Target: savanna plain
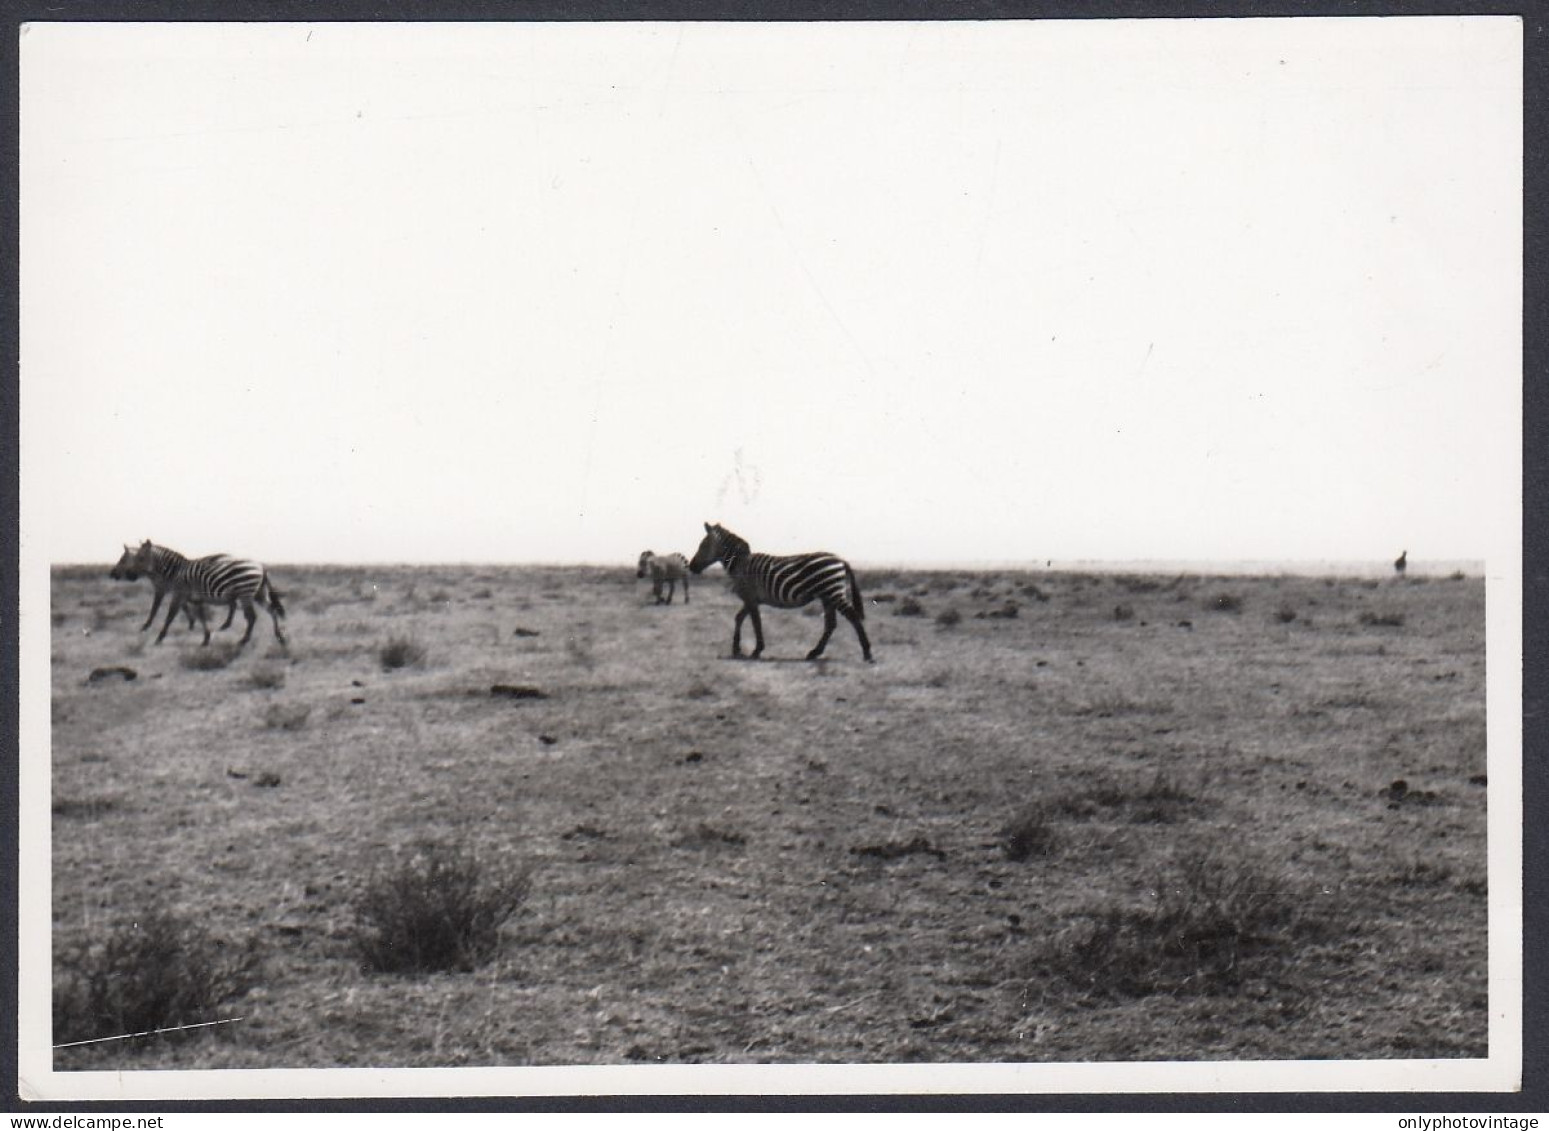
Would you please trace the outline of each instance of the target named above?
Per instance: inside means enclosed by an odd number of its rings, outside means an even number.
[[[1485,585],[1476,575],[1372,579],[860,569],[875,665],[841,619],[822,661],[802,660],[823,626],[817,611],[763,611],[768,648],[757,663],[729,658],[734,601],[718,566],[661,606],[630,564],[593,567],[272,567],[290,646],[279,646],[264,615],[240,651],[241,617],[207,647],[183,623],[152,645],[149,585],[110,582],[106,565],[52,570],[52,897],[56,1044],[113,1036],[115,1025],[231,1023],[57,1049],[57,1069],[1484,1057],[1487,1051]],[[424,902],[438,918],[471,906],[472,932],[440,970],[394,961],[419,944],[392,934]],[[124,987],[158,974],[176,984],[206,983],[203,999],[132,1017]]]

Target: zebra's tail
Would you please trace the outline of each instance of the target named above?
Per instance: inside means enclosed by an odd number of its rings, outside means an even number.
[[[848,562],[844,562],[845,571],[849,586],[851,601],[856,611],[857,619],[864,619],[865,611],[864,604],[853,569]]]
[[[281,600],[281,595],[272,585],[266,572],[259,592],[265,595],[266,602],[277,617],[284,618],[286,613]]]

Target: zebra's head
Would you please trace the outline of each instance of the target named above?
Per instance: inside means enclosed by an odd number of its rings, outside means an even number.
[[[125,580],[134,581],[138,579],[139,573],[136,564],[136,549],[126,544],[118,561],[110,573],[110,578],[116,580]]]
[[[651,560],[655,557],[654,552],[647,550],[642,553],[639,558],[637,568],[637,578],[645,578]]]
[[[718,561],[724,561],[727,552],[738,539],[719,524],[704,523],[706,534],[689,564],[689,568],[696,576]]]

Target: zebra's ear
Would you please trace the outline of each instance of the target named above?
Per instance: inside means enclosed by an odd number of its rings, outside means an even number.
[[[707,534],[712,532],[712,526],[707,521],[704,525],[705,530]]]

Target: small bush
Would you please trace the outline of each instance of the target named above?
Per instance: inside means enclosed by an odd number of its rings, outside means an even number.
[[[1042,804],[1034,803],[1025,807],[1002,828],[1000,835],[1001,845],[1007,858],[1019,862],[1035,856],[1047,856],[1052,852],[1056,842],[1056,837],[1048,809]]]
[[[961,613],[956,608],[948,608],[937,615],[935,621],[941,628],[951,628],[961,623],[962,619]]]
[[[1242,599],[1234,594],[1219,594],[1209,602],[1208,607],[1215,612],[1238,613],[1242,610]]]
[[[1279,607],[1274,615],[1276,620],[1280,623],[1285,624],[1296,621],[1298,617],[1297,611],[1288,605],[1283,605]]]
[[[249,678],[249,683],[253,688],[263,690],[273,690],[283,687],[286,679],[286,673],[285,668],[270,664],[254,669]]]
[[[197,671],[208,671],[224,669],[232,663],[240,653],[240,649],[236,644],[221,643],[190,649],[181,653],[179,659],[180,665],[186,669]]]
[[[354,903],[358,949],[367,969],[379,972],[401,973],[472,969],[492,957],[497,948],[499,927],[519,908],[528,891],[528,878],[524,872],[490,878],[472,850],[459,845],[425,843],[394,869],[372,878]]]
[[[426,654],[424,648],[411,638],[392,637],[378,649],[378,657],[382,667],[386,670],[400,669],[409,666],[417,666],[423,663]]]
[[[1402,627],[1406,620],[1402,614],[1390,612],[1377,613],[1368,611],[1359,614],[1358,620],[1361,625],[1372,627]]]
[[[921,616],[924,612],[923,608],[918,601],[911,597],[906,597],[899,603],[894,616]]]
[[[1135,998],[1158,994],[1228,994],[1237,992],[1245,983],[1274,977],[1279,969],[1294,962],[1303,944],[1298,936],[1315,933],[1317,923],[1305,909],[1305,902],[1286,890],[1285,883],[1231,854],[1197,854],[1184,858],[1157,888],[1153,905],[1143,909],[1107,908],[1088,914],[1086,923],[1073,927],[1046,945],[1035,961],[1043,973],[1055,975],[1097,997]]]
[[[310,714],[310,707],[304,704],[271,703],[264,712],[263,719],[265,728],[289,731],[298,730],[305,726]]]
[[[1115,606],[1113,614],[1115,621],[1122,622],[1132,621],[1135,615],[1133,608],[1126,604],[1120,604]]]
[[[58,960],[53,999],[54,1043],[65,1044],[217,1021],[220,1006],[250,989],[257,976],[260,962],[253,942],[234,948],[211,938],[199,925],[159,909],[109,934],[102,942],[65,951]]]

